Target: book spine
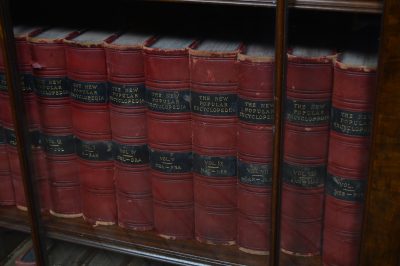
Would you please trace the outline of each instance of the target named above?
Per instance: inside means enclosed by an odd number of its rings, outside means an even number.
[[[15,205],[15,199],[12,178],[10,170],[9,161],[7,151],[7,142],[5,136],[5,130],[3,127],[7,114],[6,110],[9,109],[9,106],[7,88],[7,84],[5,74],[5,70],[3,58],[3,55],[0,50],[0,124],[1,122],[0,131],[0,191],[0,205]]]
[[[318,255],[321,251],[324,187],[325,182],[328,147],[330,108],[332,85],[332,57],[308,58],[296,57],[289,55],[286,94],[286,100],[282,176],[283,180],[282,191],[282,213],[281,248],[284,252],[295,255],[307,256]]]
[[[273,93],[272,87],[273,73],[273,64],[272,60],[259,61],[241,54],[239,57],[239,84],[238,107],[238,118],[239,116],[237,145],[238,157],[238,173],[237,198],[238,220],[237,231],[238,229],[238,237],[237,241],[240,249],[246,252],[257,254],[268,254],[270,243],[271,191],[272,171],[272,144],[273,140],[272,127],[274,116]]]
[[[153,196],[153,205],[155,229],[162,237],[173,239],[192,239],[194,234],[194,213],[192,165],[191,126],[189,76],[189,59],[187,49],[176,51],[168,51],[145,48],[146,95],[148,108],[147,115],[149,150]]]
[[[100,45],[89,47],[71,43],[66,50],[67,70],[70,88],[70,93],[72,101],[72,117],[73,131],[76,138],[76,152],[78,157],[79,173],[79,177],[81,188],[82,206],[82,210],[85,220],[92,224],[97,224],[110,225],[116,223],[117,217],[117,211],[113,175],[114,173],[113,168],[114,164],[113,159],[113,147],[111,133],[109,109],[109,102],[106,61],[104,47]]]
[[[373,98],[375,94],[376,82],[376,74],[374,70],[363,68],[355,68],[336,61],[334,68],[334,81],[332,103],[332,112],[327,176],[324,225],[323,262],[327,265],[357,265],[360,246],[365,190],[367,182],[372,113],[373,109]],[[345,250],[344,254],[333,251],[339,248]]]
[[[39,110],[41,137],[49,177],[47,182],[50,184],[50,191],[52,202],[50,212],[56,216],[69,217],[81,216],[81,210],[79,182],[76,177],[77,175],[77,169],[74,145],[74,138],[72,129],[71,110],[68,84],[67,79],[65,52],[65,44],[61,41],[45,41],[43,40],[39,42],[31,41],[32,60],[36,97]],[[66,176],[67,172],[71,176]]]
[[[36,182],[37,189],[43,191],[44,195],[40,198],[41,202],[41,208],[43,211],[48,210],[51,204],[50,198],[48,194],[49,190],[45,183],[48,177],[44,163],[39,130],[40,123],[36,101],[36,97],[34,93],[35,87],[32,71],[30,44],[25,36],[22,38],[16,38],[17,60],[21,81],[21,88],[23,92],[23,99],[27,115],[27,120],[28,128],[31,138],[32,155],[34,162],[34,175]],[[11,107],[9,103],[9,97],[5,91],[2,97],[6,103],[4,110],[3,123],[6,131],[7,149],[9,162],[16,200],[17,207],[22,210],[27,210],[26,202],[18,155],[16,139],[14,129],[14,122],[12,118]],[[5,88],[7,87],[5,78],[2,83]],[[40,163],[43,165],[36,165]]]
[[[237,156],[236,142],[237,128],[237,103],[238,75],[237,52],[229,54],[217,54],[201,53],[191,50],[190,59],[191,92],[192,108],[193,161],[194,183],[195,213],[195,234],[198,241],[207,243],[231,245],[235,243],[237,233],[236,224],[236,214]]]
[[[108,74],[108,78],[110,93],[110,114],[112,137],[114,149],[115,182],[118,213],[118,223],[121,227],[140,231],[151,230],[153,227],[153,210],[151,182],[149,172],[149,157],[147,143],[146,109],[145,98],[144,71],[143,53],[141,48],[136,48],[109,46],[106,45],[105,51],[106,55]]]

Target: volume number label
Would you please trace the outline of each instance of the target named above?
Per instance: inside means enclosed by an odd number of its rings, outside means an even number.
[[[319,187],[323,186],[325,182],[326,172],[326,166],[324,165],[316,166],[312,166],[294,165],[284,162],[283,165],[283,182],[302,187],[306,187],[308,188],[315,187]]]
[[[259,164],[249,163],[239,160],[238,163],[238,176],[241,183],[251,185],[260,186],[264,186],[271,185],[272,181],[272,165],[270,164]]]
[[[227,177],[236,176],[237,172],[237,165],[236,156],[217,157],[219,156],[207,156],[201,155],[194,153],[193,158],[193,172],[206,176],[213,177]]]

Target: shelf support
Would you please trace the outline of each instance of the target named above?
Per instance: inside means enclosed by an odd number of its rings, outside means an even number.
[[[379,60],[377,73],[378,81],[373,122],[373,129],[368,180],[361,247],[360,265],[399,265],[400,257],[400,243],[399,239],[400,233],[400,124],[400,49],[400,0],[385,0],[384,9],[382,18],[380,39]]]
[[[31,228],[31,233],[33,241],[37,265],[47,265],[46,246],[41,217],[40,207],[38,199],[33,171],[33,166],[30,141],[27,125],[27,120],[26,116],[22,90],[18,71],[16,49],[10,12],[9,0],[0,0],[0,35],[1,47],[3,54],[6,72],[6,77],[9,97],[14,124],[21,170],[25,194],[27,200],[28,212]]]
[[[281,178],[282,140],[282,128],[283,120],[282,115],[284,103],[284,89],[286,85],[286,71],[287,59],[286,55],[287,37],[287,13],[288,5],[287,0],[277,0],[276,6],[275,25],[275,62],[274,85],[274,110],[275,114],[274,119],[273,161],[272,192],[272,204],[271,227],[270,265],[272,266],[279,265],[280,245],[281,192]]]

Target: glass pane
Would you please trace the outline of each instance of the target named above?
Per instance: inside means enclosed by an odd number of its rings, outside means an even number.
[[[251,265],[267,265],[270,246],[271,205],[272,146],[274,113],[273,92],[274,49],[273,44],[273,9],[262,9],[217,6],[204,16],[206,9],[199,7],[193,13],[189,6],[172,4],[164,5],[114,3],[113,7],[121,12],[113,14],[105,8],[94,15],[91,5],[82,5],[78,11],[69,4],[64,7],[75,14],[74,21],[62,13],[57,19],[38,15],[44,12],[33,6],[35,15],[26,20],[35,26],[39,19],[44,20],[43,25],[56,25],[31,34],[28,42],[35,89],[28,115],[36,114],[39,119],[40,137],[39,147],[35,146],[32,153],[45,226],[49,237],[56,235],[74,242],[80,242],[142,256],[162,257],[167,261],[183,264],[192,261],[208,264],[224,265],[228,263]],[[94,24],[96,29],[80,30]],[[127,24],[134,26],[122,33]],[[115,26],[113,30],[108,30],[111,22]],[[189,25],[181,28],[182,20]]]
[[[283,265],[299,265],[310,263],[328,265],[357,265],[361,241],[362,217],[367,177],[373,101],[376,85],[377,49],[377,17],[369,16],[356,18],[352,15],[339,14],[345,23],[364,24],[362,28],[350,27],[346,31],[337,24],[330,24],[326,18],[321,16],[311,17],[309,21],[303,16],[307,13],[294,14],[293,22],[296,26],[296,32],[291,31],[288,55],[286,97],[284,127],[282,176],[281,245]],[[311,19],[320,20],[323,25],[310,30]],[[371,47],[365,47],[365,42],[369,43]]]

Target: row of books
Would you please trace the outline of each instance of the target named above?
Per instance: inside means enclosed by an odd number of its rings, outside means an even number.
[[[134,230],[156,230],[161,236],[172,239],[191,239],[214,244],[237,244],[241,250],[260,255],[268,254],[270,233],[272,153],[274,110],[273,84],[274,50],[271,46],[227,40],[203,39],[96,31],[73,31],[61,28],[40,29],[28,27],[16,27],[15,32],[29,128],[32,133],[32,150],[43,209],[62,217],[82,217],[92,224],[115,224]],[[322,254],[326,265],[353,265],[356,259],[360,233],[367,166],[371,116],[375,82],[375,55],[347,52],[337,55],[334,49],[295,47],[289,51],[285,112],[282,179],[282,251],[303,256]],[[4,76],[0,82],[1,118],[5,133],[5,141],[1,153],[8,160],[1,173],[2,191],[8,191],[9,198],[0,198],[1,203],[15,203],[22,208],[26,207],[17,159],[16,143]]]

